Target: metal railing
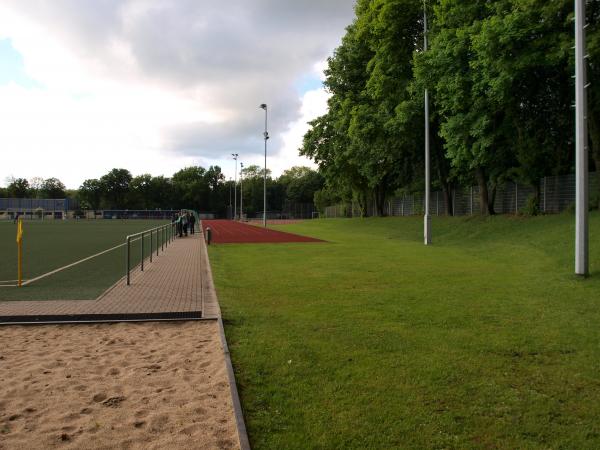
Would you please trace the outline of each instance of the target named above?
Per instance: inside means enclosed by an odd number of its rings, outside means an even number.
[[[159,250],[164,251],[165,247],[176,237],[176,223],[169,223],[164,225],[130,235],[126,236],[126,279],[127,285],[130,285],[130,271],[138,266],[131,267],[131,243],[140,240],[140,270],[144,272],[144,263],[146,256],[144,242],[144,237],[149,236],[150,244],[149,260],[152,262],[154,251],[154,247],[156,247],[156,256],[159,256]]]

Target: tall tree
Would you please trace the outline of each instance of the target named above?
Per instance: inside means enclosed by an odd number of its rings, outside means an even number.
[[[90,208],[94,210],[98,210],[101,205],[103,193],[103,184],[97,179],[86,179],[79,188],[78,193],[79,198],[84,208]]]
[[[132,179],[132,175],[128,170],[115,168],[105,175],[100,178],[104,194],[104,198],[107,203],[108,208],[113,209],[125,209],[128,207],[127,202],[127,198],[130,191],[130,186]]]
[[[14,198],[27,198],[29,194],[30,190],[29,182],[23,178],[16,178],[11,181],[8,186],[7,189],[8,196]]]
[[[43,198],[58,199],[66,197],[66,188],[64,184],[58,179],[52,177],[44,180],[40,187],[40,194]]]

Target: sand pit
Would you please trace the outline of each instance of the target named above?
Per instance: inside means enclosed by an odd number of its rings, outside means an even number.
[[[226,369],[216,321],[192,322],[95,324],[89,325],[10,326],[0,328],[0,449],[175,449],[227,449],[239,447]]]

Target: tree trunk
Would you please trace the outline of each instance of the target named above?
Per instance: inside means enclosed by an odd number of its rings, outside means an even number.
[[[381,217],[385,216],[384,205],[385,203],[386,191],[383,186],[378,186],[380,187],[376,188],[375,194],[376,206],[375,204],[376,210],[376,212],[377,216]]]
[[[486,215],[490,213],[489,206],[489,201],[487,179],[484,170],[479,166],[476,170],[476,176],[479,188],[480,198],[480,211],[482,215]]]
[[[497,190],[497,183],[494,183],[491,189],[491,193],[488,193],[488,211],[489,215],[495,215],[495,201]]]
[[[451,190],[449,183],[442,183],[442,189],[444,198],[444,202],[446,211],[446,216],[450,216],[453,215],[453,208]]]

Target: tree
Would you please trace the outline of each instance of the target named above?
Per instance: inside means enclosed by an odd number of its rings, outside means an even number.
[[[277,181],[281,186],[285,193],[285,197],[287,201],[302,203],[309,203],[313,202],[315,192],[321,190],[324,184],[324,178],[316,171],[308,167],[302,167],[296,166],[283,172]]]
[[[43,198],[57,199],[61,198],[65,198],[66,194],[65,190],[66,188],[64,184],[60,180],[56,178],[49,178],[44,180],[40,187],[40,193]]]
[[[41,194],[43,198],[42,190],[42,187],[44,183],[44,178],[40,177],[32,177],[29,181],[30,190],[29,195],[34,198],[38,198]]]
[[[130,186],[132,179],[131,173],[125,169],[116,169],[116,168],[100,178],[100,182],[102,186],[103,197],[109,209],[127,209],[127,198],[130,191]]]
[[[488,104],[497,119],[497,127],[503,135],[499,141],[507,147],[504,153],[509,153],[516,177],[527,182],[534,187],[537,201],[540,196],[540,178],[551,173],[564,173],[570,169],[570,152],[573,148],[573,115],[570,111],[573,95],[571,79],[568,67],[572,34],[572,23],[568,20],[572,10],[572,2],[561,1],[549,2],[542,0],[506,0],[497,3],[495,12],[482,21],[479,32],[472,40],[473,55],[471,64],[475,92],[488,98]]]
[[[130,188],[129,197],[127,203],[133,209],[153,209],[158,206],[153,196],[152,187],[152,176],[149,174],[143,174],[138,176],[133,177],[130,184]]]
[[[101,203],[104,189],[101,181],[97,179],[86,179],[79,188],[78,193],[79,198],[82,202],[87,204],[91,209],[96,210],[100,208]]]
[[[30,188],[29,183],[26,179],[22,178],[12,179],[7,188],[8,196],[12,198],[27,198],[29,194],[29,190]]]
[[[588,120],[591,154],[597,172],[600,172],[600,1],[595,0],[587,2],[587,17],[589,25],[587,32],[588,57],[588,78],[591,85],[589,92]],[[596,202],[596,206],[600,209],[600,183],[595,194]]]
[[[244,213],[250,216],[263,211],[263,206],[264,200],[263,194],[264,182],[264,168],[254,165],[249,165],[242,170],[243,178],[243,201]],[[274,183],[271,177],[271,170],[267,168],[267,210],[272,209],[275,199],[272,190]],[[240,191],[240,187],[238,182],[238,195]],[[238,208],[240,202],[238,197]]]
[[[191,166],[180,170],[173,175],[172,180],[176,200],[175,203],[177,208],[189,208],[204,209],[208,207],[209,189],[205,179],[206,170],[199,166]]]

